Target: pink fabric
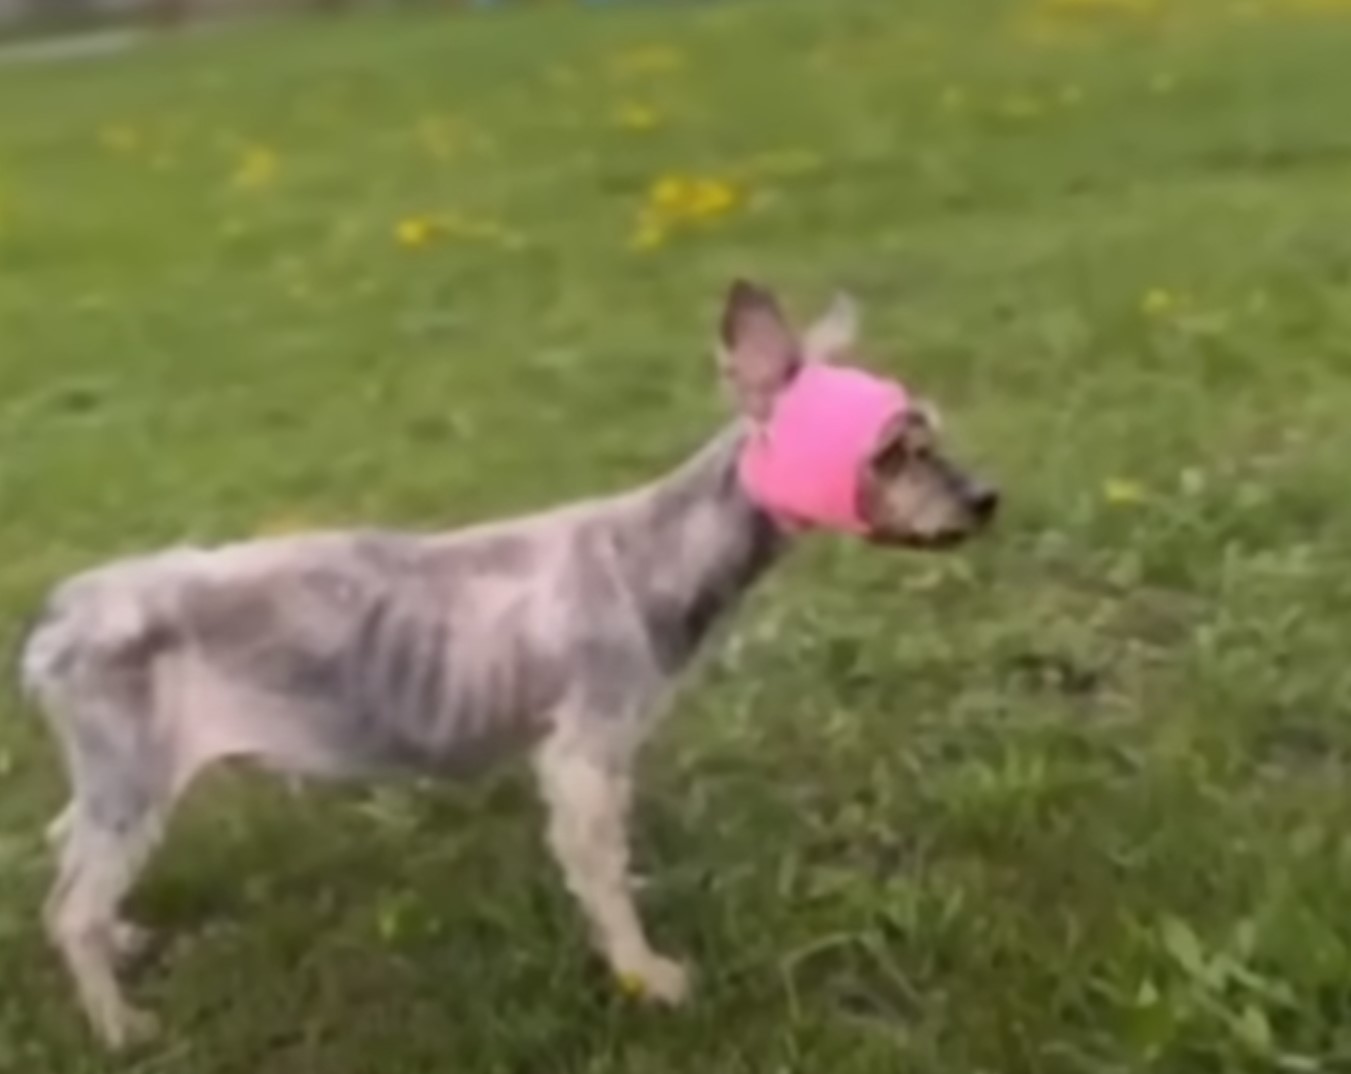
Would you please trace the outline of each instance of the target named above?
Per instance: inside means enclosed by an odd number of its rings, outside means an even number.
[[[804,366],[777,398],[768,422],[749,437],[738,466],[743,486],[756,505],[785,521],[854,533],[867,531],[857,507],[860,466],[877,447],[885,425],[911,405],[906,390],[899,384],[850,367],[813,363]]]

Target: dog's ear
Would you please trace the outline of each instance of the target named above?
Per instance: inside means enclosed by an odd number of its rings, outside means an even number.
[[[720,367],[743,413],[754,420],[761,421],[768,419],[776,394],[788,384],[801,366],[801,352],[798,341],[774,296],[765,289],[744,280],[736,280],[729,289],[721,322],[718,352]]]
[[[926,400],[919,400],[908,409],[892,418],[883,429],[871,454],[870,463],[875,469],[885,473],[896,473],[912,457],[931,451],[935,445],[938,430],[934,418],[935,412]]]
[[[808,330],[804,338],[803,351],[807,361],[831,362],[844,359],[855,346],[859,332],[860,314],[857,302],[848,293],[840,292],[835,295],[830,307]]]

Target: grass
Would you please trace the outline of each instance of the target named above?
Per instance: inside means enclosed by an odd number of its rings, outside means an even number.
[[[285,1074],[383,1072],[1068,1074],[1351,1071],[1351,838],[1348,827],[1351,444],[1351,139],[1345,127],[1351,21],[1335,2],[782,0],[583,12],[566,5],[465,16],[412,13],[239,29],[84,63],[0,69],[0,642],[10,642],[50,582],[93,561],[178,540],[217,540],[315,524],[449,525],[642,480],[681,457],[721,420],[707,343],[721,288],[738,272],[775,282],[804,316],[842,284],[863,299],[874,366],[899,372],[944,405],[954,447],[1005,485],[1009,510],[998,538],[951,558],[887,557],[845,542],[812,541],[755,600],[645,759],[639,840],[653,934],[701,967],[698,1002],[675,1016],[636,1009],[603,979],[544,853],[528,782],[514,769],[466,786],[314,790],[294,799],[264,779],[222,775],[192,799],[134,903],[176,941],[135,990],[169,1025],[162,1043],[118,1064],[93,1051],[34,918],[49,871],[38,833],[63,791],[42,725],[7,698],[0,727],[0,1070]]]

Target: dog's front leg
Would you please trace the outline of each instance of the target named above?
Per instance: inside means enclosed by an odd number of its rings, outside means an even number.
[[[627,763],[593,750],[573,736],[561,734],[546,742],[537,755],[536,766],[549,815],[548,838],[569,888],[583,908],[602,953],[626,990],[668,1004],[679,1004],[688,992],[688,974],[682,965],[651,950],[635,906],[630,888],[627,818],[631,793]]]

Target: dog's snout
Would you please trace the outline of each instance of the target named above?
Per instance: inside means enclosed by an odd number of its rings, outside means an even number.
[[[991,521],[997,512],[1000,501],[1000,495],[997,489],[983,485],[978,485],[972,489],[968,495],[968,507],[979,522],[984,523]]]

